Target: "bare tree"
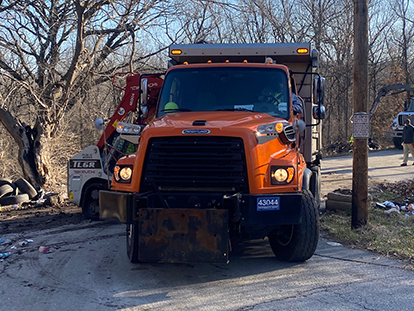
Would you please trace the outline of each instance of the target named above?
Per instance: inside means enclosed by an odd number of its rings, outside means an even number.
[[[410,0],[395,0],[392,8],[396,16],[400,21],[394,24],[396,29],[393,30],[394,36],[394,41],[397,45],[399,50],[400,58],[399,64],[404,72],[405,78],[405,83],[412,83],[413,81],[411,76],[409,70],[414,59],[409,56],[411,51],[413,50],[412,46],[414,42],[414,20],[412,17],[414,11],[410,5]]]
[[[107,80],[115,70],[128,67],[129,63],[126,56],[119,61],[118,54],[128,53],[131,34],[144,30],[154,24],[163,13],[168,1],[152,0],[137,1],[133,0],[114,1],[102,0],[70,0],[35,1],[23,0],[14,2],[0,1],[0,17],[2,21],[0,28],[0,73],[6,82],[21,93],[22,102],[11,101],[10,92],[0,97],[0,120],[19,147],[18,159],[25,177],[35,186],[40,187],[46,183],[51,175],[49,161],[52,152],[49,140],[55,136],[64,117],[83,97],[84,86]],[[25,104],[27,114],[17,113],[18,109],[10,108]]]

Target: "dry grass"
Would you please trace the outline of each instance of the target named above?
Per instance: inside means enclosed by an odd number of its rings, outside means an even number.
[[[414,215],[409,215],[405,212],[398,213],[394,212],[389,214],[385,213],[385,210],[378,208],[371,208],[369,211],[368,225],[362,228],[355,230],[351,230],[351,215],[350,211],[328,211],[321,216],[321,221],[322,235],[338,242],[341,242],[344,246],[372,251],[388,257],[391,257],[414,265]],[[389,191],[383,191],[380,196],[374,197],[374,202],[382,202],[386,200],[403,202],[408,198]]]

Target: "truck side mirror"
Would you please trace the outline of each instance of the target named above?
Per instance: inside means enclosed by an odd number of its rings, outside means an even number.
[[[313,118],[317,120],[320,120],[325,119],[326,115],[325,107],[321,105],[318,105],[313,107]]]
[[[104,122],[103,118],[97,118],[94,123],[96,129],[100,131],[104,130]]]
[[[314,104],[322,105],[324,104],[325,86],[325,78],[318,76],[317,75],[314,79],[313,90],[313,98]]]

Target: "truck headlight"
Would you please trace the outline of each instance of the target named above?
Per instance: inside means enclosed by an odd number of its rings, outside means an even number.
[[[279,134],[283,131],[284,125],[283,127],[283,123],[279,122],[275,123],[272,123],[260,125],[257,128],[257,133],[260,135],[275,135]]]
[[[294,175],[294,171],[295,171],[293,167],[284,167],[272,166],[270,171],[271,175],[271,184],[274,185],[286,184],[290,183],[293,179]]]
[[[272,136],[275,138],[279,137],[283,144],[290,144],[296,140],[296,133],[294,127],[290,123],[286,122],[274,122],[276,123],[263,124],[258,126],[256,132],[256,136],[259,143],[266,137],[271,138],[268,136]],[[267,141],[269,140],[265,140],[265,142]]]
[[[141,131],[141,126],[136,124],[122,122],[118,122],[116,127],[116,131],[119,133],[124,134],[131,134],[136,135],[140,133]]]
[[[120,166],[116,165],[114,169],[114,176],[116,181],[120,183],[130,183],[132,174],[132,170],[133,171],[131,166]]]

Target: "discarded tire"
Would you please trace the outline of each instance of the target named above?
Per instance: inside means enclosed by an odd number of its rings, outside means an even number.
[[[345,194],[332,192],[330,194],[329,192],[327,196],[328,200],[338,201],[347,202],[352,202],[352,195]]]
[[[17,196],[15,195],[21,194],[23,193],[19,193],[19,189],[14,182],[11,182],[11,185],[14,189],[13,193],[9,195]]]
[[[25,194],[22,194],[14,196],[8,196],[0,198],[0,205],[4,206],[9,205],[28,202],[30,201],[30,199],[28,194],[24,193]]]
[[[352,203],[350,202],[337,201],[331,200],[327,200],[326,203],[326,209],[329,210],[339,210],[350,211],[352,208]]]
[[[11,184],[4,184],[0,186],[0,198],[2,198],[2,197],[13,193],[15,189],[13,188]]]
[[[326,203],[326,209],[329,210],[351,210],[352,208],[352,195],[342,194],[343,193],[338,193],[330,192],[332,193],[328,193]]]
[[[340,210],[351,211],[352,209],[352,195],[350,194],[345,194],[338,192],[330,192],[332,193],[328,193],[326,203],[326,209],[329,210]],[[372,200],[372,199],[371,195],[368,195],[368,203],[369,205]]]
[[[1,186],[5,184],[12,184],[12,181],[7,179],[3,179],[2,181],[0,178],[0,186]]]
[[[15,180],[16,187],[17,186],[21,192],[28,194],[29,198],[32,199],[38,195],[38,193],[35,189],[28,181],[23,178],[19,178],[16,182]]]

